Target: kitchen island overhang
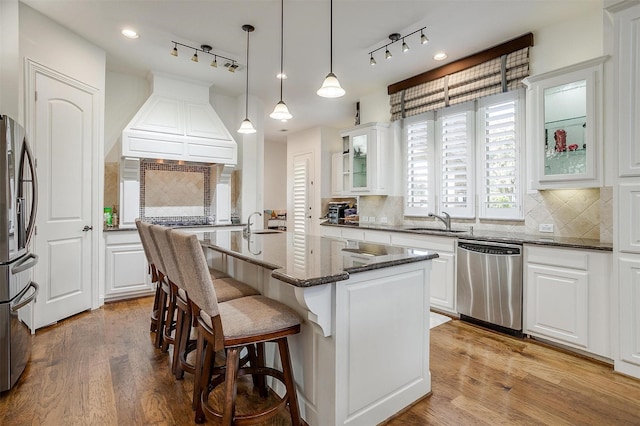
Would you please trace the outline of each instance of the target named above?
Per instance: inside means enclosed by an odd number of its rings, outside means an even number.
[[[297,311],[304,320],[300,334],[289,338],[295,379],[298,389],[303,417],[309,425],[368,425],[380,423],[431,392],[431,379],[429,369],[429,274],[432,261],[438,254],[421,250],[285,232],[272,234],[252,234],[245,236],[241,231],[217,230],[198,233],[212,265],[253,286],[263,294],[286,304]],[[278,363],[276,350],[268,350],[268,363]],[[284,393],[280,383],[275,382],[271,385],[277,393]]]

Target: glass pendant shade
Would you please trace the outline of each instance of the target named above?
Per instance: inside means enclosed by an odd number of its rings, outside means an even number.
[[[177,47],[174,47],[171,52],[172,57],[173,56],[177,56],[176,57],[178,56],[178,52]]]
[[[281,120],[288,120],[292,118],[292,116],[289,111],[288,108],[284,102],[284,101],[280,100],[276,105],[273,111],[270,115],[271,118]]]
[[[238,133],[245,134],[249,134],[256,133],[256,130],[251,122],[248,118],[245,118],[242,122],[240,127],[237,131]]]
[[[318,89],[317,94],[322,97],[331,98],[341,97],[345,94],[345,90],[341,87],[339,82],[336,76],[331,71],[326,77],[320,89]]]

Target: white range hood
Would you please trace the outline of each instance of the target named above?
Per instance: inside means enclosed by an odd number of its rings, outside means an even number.
[[[209,86],[203,83],[155,72],[152,76],[152,93],[122,132],[122,157],[177,160],[232,165],[237,164],[237,144],[209,102]]]

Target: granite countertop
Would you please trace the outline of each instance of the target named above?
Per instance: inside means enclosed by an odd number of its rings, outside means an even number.
[[[208,224],[192,225],[194,224],[186,225],[178,225],[172,226],[170,227],[176,229],[209,228],[218,228],[239,227],[243,227],[247,225],[243,223],[238,224]],[[104,227],[103,230],[105,232],[130,231],[137,231],[135,225],[131,227],[121,227],[117,226],[113,227]]]
[[[203,246],[265,268],[272,269],[272,277],[298,287],[309,287],[348,279],[351,274],[437,258],[437,253],[407,248],[323,237],[287,232],[269,231],[265,233],[253,233],[246,239],[242,231],[218,229],[214,232],[197,232]]]
[[[603,243],[596,239],[590,239],[533,235],[528,234],[478,230],[472,231],[467,227],[461,227],[452,226],[453,231],[461,231],[459,232],[452,232],[440,231],[439,223],[424,225],[423,228],[436,228],[432,230],[414,230],[420,226],[401,226],[360,224],[333,224],[325,222],[320,225],[329,226],[399,232],[421,235],[430,235],[452,237],[467,240],[519,244],[530,244],[561,247],[607,251],[612,251],[613,247],[611,243]]]

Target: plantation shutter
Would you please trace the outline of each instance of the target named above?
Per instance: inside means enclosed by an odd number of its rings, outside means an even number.
[[[435,161],[433,145],[434,131],[433,114],[406,120],[404,124],[404,132],[406,151],[406,163],[405,214],[412,216],[426,216],[429,211],[435,210],[434,194],[435,186]]]
[[[472,108],[467,107],[463,110],[455,109],[448,112],[444,111],[438,119],[438,131],[440,159],[440,188],[439,213],[448,212],[452,217],[461,218],[473,218],[475,214],[474,206],[473,158],[473,143],[474,137],[473,114]]]
[[[517,114],[522,106],[522,102],[517,92],[506,96],[493,97],[480,105],[478,116],[480,121],[478,144],[480,169],[480,217],[487,218],[521,219],[523,215],[522,185],[520,161],[520,147],[522,139],[522,124],[516,121],[523,114]]]
[[[309,204],[308,199],[308,181],[309,159],[306,155],[294,158],[293,183],[293,231],[306,234],[307,212]]]

